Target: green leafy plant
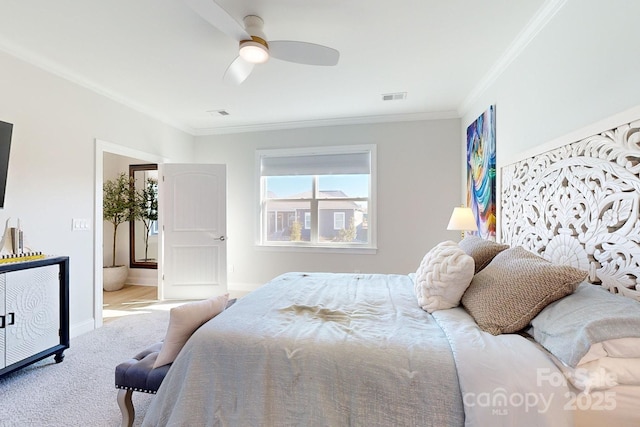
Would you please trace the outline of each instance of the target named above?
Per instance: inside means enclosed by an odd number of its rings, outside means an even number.
[[[144,261],[148,261],[148,249],[150,232],[153,222],[158,220],[158,185],[157,180],[148,177],[142,190],[137,191],[135,195],[135,204],[134,219],[143,222],[145,228],[144,239],[145,248]]]
[[[290,240],[293,241],[299,241],[301,240],[301,236],[302,226],[300,222],[296,221],[292,223],[290,231]]]
[[[136,210],[135,204],[136,196],[133,179],[124,173],[120,173],[117,178],[110,180],[106,180],[103,184],[103,219],[113,225],[113,235],[112,258],[111,267],[116,267],[116,246],[117,230],[119,225],[125,222],[135,220]]]
[[[340,242],[353,242],[357,236],[357,231],[354,219],[355,218],[351,217],[349,227],[346,229],[341,229],[338,234],[334,240]]]

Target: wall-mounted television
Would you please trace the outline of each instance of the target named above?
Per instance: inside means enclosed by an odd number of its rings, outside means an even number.
[[[4,208],[5,195],[9,161],[10,150],[12,135],[13,124],[0,121],[0,208]]]

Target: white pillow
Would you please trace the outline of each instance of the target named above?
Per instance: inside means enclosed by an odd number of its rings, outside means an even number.
[[[604,357],[623,358],[640,358],[640,338],[633,337],[613,339],[593,344],[585,356],[578,362],[578,366],[597,360]]]
[[[426,254],[416,272],[415,285],[414,285],[419,305],[426,311],[431,313],[437,310],[446,309],[458,306],[462,296],[469,285],[474,275],[475,267],[474,260],[453,241],[446,241],[438,244]]]
[[[225,294],[220,296],[210,298],[205,300],[186,303],[171,309],[169,324],[165,339],[153,367],[156,368],[173,362],[184,345],[193,333],[202,325],[220,313],[225,309],[228,300],[229,294]]]
[[[640,358],[629,358],[604,357],[579,365],[574,369],[568,368],[568,375],[565,371],[566,376],[575,387],[588,393],[594,390],[602,390],[611,388],[618,385],[632,385],[636,386],[640,385]]]

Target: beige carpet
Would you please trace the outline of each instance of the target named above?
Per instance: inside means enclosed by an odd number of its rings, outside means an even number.
[[[116,401],[117,390],[114,385],[114,372],[116,365],[131,357],[148,346],[163,339],[169,319],[168,304],[158,304],[141,311],[142,314],[129,315],[115,320],[96,330],[72,339],[70,348],[65,353],[64,361],[58,364],[50,357],[0,379],[0,427],[48,426],[81,426],[85,427],[120,426],[121,416]],[[140,425],[153,394],[134,393],[134,406],[136,410],[135,426]]]

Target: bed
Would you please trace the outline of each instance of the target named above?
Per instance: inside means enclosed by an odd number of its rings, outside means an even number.
[[[290,272],[279,276],[198,327],[181,348],[146,415],[143,426],[542,426],[638,425],[640,418],[636,413],[640,403],[640,313],[638,272],[640,224],[637,213],[640,197],[638,122],[632,122],[502,168],[501,244],[470,236],[459,242],[443,242],[429,251],[415,271],[405,275]]]

